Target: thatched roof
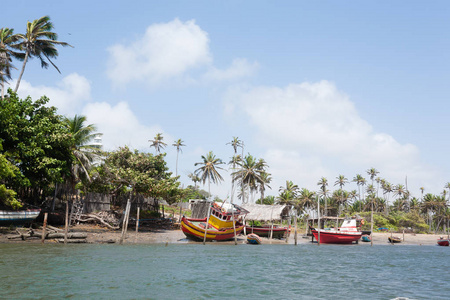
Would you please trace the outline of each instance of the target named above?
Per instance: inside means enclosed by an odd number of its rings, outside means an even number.
[[[290,206],[284,205],[271,205],[249,204],[242,204],[241,207],[242,207],[250,212],[246,217],[246,220],[268,221],[275,220],[280,220],[285,217],[289,216],[290,210]]]

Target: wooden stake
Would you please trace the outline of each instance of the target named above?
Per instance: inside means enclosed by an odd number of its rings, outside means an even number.
[[[131,202],[130,204],[130,197],[127,202],[123,223],[122,228],[122,232],[121,237],[119,243],[119,244],[123,244],[123,240],[125,236],[127,228],[128,223],[128,219]]]
[[[43,230],[42,234],[41,243],[43,244],[45,240],[46,232],[47,221],[48,213],[45,213],[44,216]]]
[[[206,237],[209,223],[210,211],[211,205],[208,201],[208,209],[206,222],[205,226],[205,230],[203,242],[203,245],[205,245],[206,241]]]
[[[140,213],[140,207],[138,207],[137,210],[136,225],[136,230],[135,243],[137,242],[138,232],[139,225]]]
[[[237,237],[236,232],[235,219],[234,210],[234,206],[232,206],[232,219],[233,225],[234,237],[235,245],[237,245]]]
[[[65,223],[65,227],[64,240],[64,244],[67,244],[67,239],[69,223],[69,204],[67,200],[66,203],[66,208]]]
[[[297,245],[297,233],[298,235],[297,228],[297,215],[294,216],[295,228],[295,233],[294,235],[295,245]]]
[[[288,223],[288,227],[286,233],[286,241],[284,242],[288,243],[289,241],[290,232],[289,231],[291,223],[291,218],[289,215]]]

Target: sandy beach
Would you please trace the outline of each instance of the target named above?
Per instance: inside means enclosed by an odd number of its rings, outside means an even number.
[[[202,243],[187,239],[181,229],[144,229],[136,234],[135,230],[130,228],[127,232],[123,244],[177,244]],[[119,243],[121,235],[121,230],[110,230],[94,225],[77,225],[70,228],[70,232],[82,232],[87,234],[86,243]],[[392,235],[402,238],[402,242],[394,245],[396,246],[407,245],[437,245],[436,241],[441,235],[430,234],[398,233],[393,233]],[[0,243],[34,243],[41,242],[40,238],[12,239],[7,238],[18,234],[15,230],[4,227],[0,229]],[[375,232],[373,235],[373,245],[391,245],[388,241],[388,237],[392,234],[386,232]],[[295,242],[294,234],[292,231],[287,243],[285,239],[274,239],[262,238],[262,244],[294,244]],[[297,238],[297,244],[311,244],[311,237],[305,237],[304,233],[299,232]],[[246,240],[245,235],[238,235],[238,244],[245,244]],[[234,244],[234,240],[223,242],[207,242],[210,243]],[[370,246],[371,242],[361,242],[360,240],[359,245]],[[56,240],[47,239],[44,243],[56,243]],[[42,232],[38,228],[35,232]],[[58,228],[62,231],[62,227]]]

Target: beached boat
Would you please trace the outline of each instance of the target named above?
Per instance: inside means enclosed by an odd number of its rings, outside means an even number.
[[[26,210],[19,210],[15,211],[5,210],[0,210],[0,224],[3,225],[18,225],[30,223],[35,219],[37,218],[40,213],[41,209],[28,209]]]
[[[257,234],[251,233],[247,235],[247,242],[250,244],[261,244],[261,240],[259,236]]]
[[[345,219],[340,227],[336,229],[322,229],[318,230],[314,228],[310,227],[312,233],[315,239],[321,243],[340,244],[350,244],[357,241],[361,238],[362,232],[358,229],[361,227],[361,223],[362,219]],[[320,242],[318,236],[320,231]]]
[[[271,225],[258,226],[254,226],[246,225],[246,233],[254,233],[260,236],[261,237],[270,237],[271,230],[272,232],[272,238],[276,238],[280,239],[286,237],[288,233],[289,229],[288,227],[274,225],[273,229]]]
[[[366,234],[361,236],[361,240],[364,242],[371,242],[371,237],[368,235]]]
[[[437,244],[440,246],[449,246],[450,244],[450,240],[449,238],[445,239],[443,237],[439,237],[441,238],[437,240]]]
[[[391,243],[401,243],[401,239],[400,237],[392,236],[393,237],[388,237],[388,241]]]
[[[198,240],[203,240],[205,236],[205,230],[206,232],[206,240],[209,241],[215,240],[220,241],[230,240],[234,238],[233,215],[234,214],[236,236],[239,235],[242,231],[244,227],[243,223],[241,222],[242,216],[246,215],[248,211],[234,204],[213,202],[210,208],[211,212],[209,218],[198,219],[190,218],[183,216],[181,220],[181,228],[186,237]]]

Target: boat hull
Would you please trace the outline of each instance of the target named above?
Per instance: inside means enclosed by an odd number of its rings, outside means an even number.
[[[41,209],[30,209],[26,210],[12,211],[0,210],[0,224],[3,225],[17,225],[30,223],[36,219],[40,213]]]
[[[261,244],[261,240],[259,236],[256,234],[248,234],[247,237],[247,242],[250,244]]]
[[[256,227],[246,226],[246,233],[252,233],[256,234],[261,237],[270,237],[271,228],[269,227]],[[286,237],[288,232],[288,228],[286,227],[274,227],[273,230],[272,237],[282,239],[280,238]]]
[[[362,234],[361,232],[352,232],[336,231],[332,231],[320,229],[320,243],[337,244],[350,244],[357,241],[361,238]],[[316,240],[319,241],[318,232],[316,229],[312,228],[311,231]]]
[[[441,246],[449,246],[450,244],[450,240],[448,239],[439,239],[437,242],[438,245]]]
[[[206,218],[202,219],[194,219],[188,218],[183,216],[181,222],[181,228],[184,234],[190,239],[199,240],[203,241],[205,234],[205,230]],[[230,240],[234,238],[234,230],[232,227],[226,228],[222,228],[218,229],[213,227],[209,225],[206,231],[206,241],[223,241]],[[242,231],[244,227],[242,224],[236,224],[236,235],[239,235]]]
[[[364,242],[371,242],[371,239],[369,235],[362,235],[361,240]]]
[[[391,243],[401,243],[401,238],[397,237],[388,237],[388,241]]]

